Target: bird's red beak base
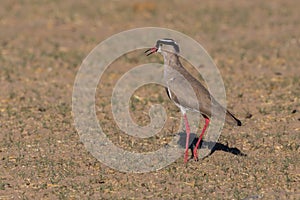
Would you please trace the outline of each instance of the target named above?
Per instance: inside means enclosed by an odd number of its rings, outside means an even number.
[[[145,51],[146,55],[148,56],[156,52],[157,52],[158,49],[156,47],[152,47],[154,48],[151,48]]]

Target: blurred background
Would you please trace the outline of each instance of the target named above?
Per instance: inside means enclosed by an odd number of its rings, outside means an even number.
[[[300,193],[299,187],[300,177],[299,163],[300,119],[300,70],[299,66],[300,54],[300,2],[291,0],[259,1],[172,1],[44,1],[26,0],[22,1],[2,1],[0,9],[0,139],[0,199],[193,199],[299,199]],[[126,174],[113,170],[102,164],[89,153],[80,141],[74,126],[71,108],[73,83],[82,61],[97,44],[114,34],[130,29],[148,26],[170,28],[184,33],[198,41],[209,53],[221,72],[227,93],[227,106],[243,121],[244,126],[237,128],[225,126],[215,152],[207,158],[198,162],[190,161],[186,167],[181,159],[160,171],[144,174]],[[109,67],[97,90],[97,116],[104,130],[115,144],[125,149],[138,152],[151,151],[165,145],[176,132],[181,122],[180,114],[177,108],[168,99],[163,88],[151,84],[139,89],[131,99],[131,113],[138,124],[145,125],[149,122],[148,109],[152,104],[160,103],[167,109],[168,120],[162,132],[148,139],[137,139],[122,133],[114,123],[110,109],[110,97],[113,86],[121,75],[138,64],[153,61],[162,62],[160,57],[145,58],[143,52],[137,51],[123,56]]]

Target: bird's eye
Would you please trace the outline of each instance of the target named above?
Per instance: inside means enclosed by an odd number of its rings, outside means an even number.
[[[161,47],[164,45],[162,43],[158,45]]]

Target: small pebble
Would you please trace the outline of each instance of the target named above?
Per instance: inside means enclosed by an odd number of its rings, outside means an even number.
[[[275,75],[279,75],[278,76],[283,74],[280,72],[275,72]]]
[[[39,110],[37,111],[44,112],[47,110],[45,108],[41,107],[37,109]]]
[[[248,112],[246,115],[247,120],[248,119],[252,118],[253,115],[252,114]]]

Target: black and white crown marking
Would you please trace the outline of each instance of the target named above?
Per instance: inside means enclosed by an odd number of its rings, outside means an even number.
[[[177,54],[178,53],[180,52],[179,47],[179,46],[173,39],[165,38],[163,39],[161,39],[156,42],[156,48],[159,48],[160,44],[169,45],[173,46]]]

